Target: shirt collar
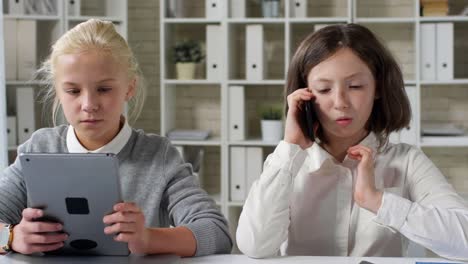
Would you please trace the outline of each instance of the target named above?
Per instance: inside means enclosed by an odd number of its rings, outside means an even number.
[[[98,149],[91,151],[87,149],[81,144],[76,136],[74,129],[70,124],[67,132],[66,141],[67,147],[70,153],[107,153],[118,154],[123,148],[131,137],[132,130],[127,121],[123,117],[122,121],[124,124],[120,131],[110,142]]]
[[[326,163],[330,163],[330,165],[335,164],[339,164],[334,157],[318,144],[314,143],[311,147],[307,149],[309,156],[313,157],[310,166],[317,169],[321,167]],[[362,145],[370,148],[374,154],[374,158],[378,149],[379,142],[374,132],[370,132],[362,141],[357,144]],[[349,160],[346,155],[345,161]]]

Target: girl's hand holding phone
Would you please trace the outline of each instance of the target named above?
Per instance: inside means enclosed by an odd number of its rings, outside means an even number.
[[[304,134],[300,124],[300,120],[304,117],[303,111],[305,111],[305,102],[308,101],[313,100],[315,97],[309,88],[302,88],[295,91],[287,96],[288,110],[286,118],[285,131],[284,141],[290,143],[299,145],[303,150],[311,146],[312,146],[313,142],[308,136]],[[305,119],[301,122],[307,122]],[[316,124],[313,124],[314,128],[316,127]]]

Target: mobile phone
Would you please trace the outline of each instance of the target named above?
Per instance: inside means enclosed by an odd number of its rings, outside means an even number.
[[[316,114],[313,107],[313,102],[314,101],[310,100],[304,102],[304,113],[306,136],[313,141],[315,141],[314,124],[317,120]]]

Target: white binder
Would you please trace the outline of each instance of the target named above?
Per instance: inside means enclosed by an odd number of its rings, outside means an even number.
[[[15,116],[8,116],[7,119],[7,132],[8,142],[8,146],[16,146],[17,144],[17,131],[16,131],[17,121]]]
[[[17,35],[17,60],[18,80],[30,80],[33,76],[36,70],[37,60],[37,52],[36,48],[37,42],[37,25],[36,21],[28,20],[18,20],[17,27],[17,31],[22,33]]]
[[[80,16],[81,10],[81,0],[67,0],[68,14],[70,16]]]
[[[252,185],[254,181],[256,181],[260,176],[262,171],[263,163],[263,149],[259,147],[247,147],[246,154],[246,176],[247,180],[246,193],[245,199],[246,199]]]
[[[21,144],[28,140],[32,134],[35,130],[35,111],[34,88],[32,87],[18,87],[16,90],[16,102],[17,118],[18,140],[18,144]]]
[[[438,80],[452,80],[454,77],[454,27],[453,23],[437,23],[436,27],[437,45],[436,57],[437,65],[436,72]]]
[[[417,145],[418,141],[417,125],[418,117],[417,113],[420,111],[418,111],[417,96],[417,91],[415,86],[409,86],[405,88],[410,102],[412,115],[412,118],[410,122],[409,128],[405,128],[401,130],[400,135],[400,142],[409,144],[413,145]]]
[[[245,113],[245,95],[244,86],[230,86],[228,90],[229,102],[228,106],[229,126],[229,139],[232,141],[240,141],[246,139],[246,133],[247,129]]]
[[[17,45],[16,41],[17,37],[17,24],[16,20],[5,19],[4,22],[4,30],[5,38],[4,36],[5,44],[5,68],[6,80],[17,80]]]
[[[264,31],[262,25],[247,25],[246,28],[246,79],[251,81],[262,80],[265,78],[265,72],[266,72],[264,60],[265,56],[264,51]]]
[[[307,17],[307,1],[305,0],[292,0],[291,3],[292,18],[293,17],[299,18],[303,18]]]
[[[220,25],[206,25],[206,66],[207,80],[218,81],[222,80],[224,71],[223,48],[224,47],[223,40],[223,33]]]
[[[230,10],[231,14],[230,14],[232,18],[245,18],[246,16],[246,0],[230,0]]]
[[[25,14],[24,0],[10,0],[8,1],[9,7],[8,14],[12,14],[21,15]]]
[[[225,0],[205,0],[205,14],[207,19],[221,19],[225,10],[224,3]]]
[[[422,23],[421,26],[421,55],[420,59],[421,75],[422,80],[436,80],[436,27],[434,23]]]
[[[231,147],[230,152],[230,201],[244,201],[246,194],[246,182],[245,169],[246,147]]]

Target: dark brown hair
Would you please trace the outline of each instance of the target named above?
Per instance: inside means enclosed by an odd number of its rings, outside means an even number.
[[[285,91],[285,111],[287,115],[288,107],[286,97],[298,89],[307,87],[307,77],[312,68],[328,58],[342,48],[349,48],[368,66],[375,80],[377,98],[374,102],[372,111],[366,126],[367,130],[375,133],[381,146],[386,143],[391,132],[400,130],[408,126],[411,119],[411,113],[410,104],[406,94],[402,72],[392,55],[370,30],[363,26],[356,24],[339,24],[325,27],[314,33],[309,35],[301,42],[294,55],[289,66]],[[316,135],[321,141],[326,143],[322,130],[320,127]],[[300,119],[299,122],[305,135],[306,133],[305,120]]]

